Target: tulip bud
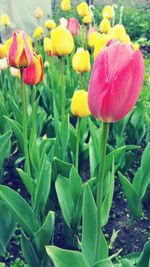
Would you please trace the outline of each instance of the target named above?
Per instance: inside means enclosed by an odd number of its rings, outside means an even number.
[[[45,37],[44,40],[44,50],[49,56],[53,56],[54,54],[54,49],[53,48],[51,39],[47,37]]]
[[[51,35],[52,45],[54,49],[54,54],[58,56],[60,56],[69,55],[72,51],[74,47],[74,43],[72,35],[69,30],[68,31],[65,27],[59,26],[55,28],[57,29],[52,30]]]
[[[74,55],[72,59],[72,65],[74,70],[81,73],[85,72],[89,72],[91,67],[90,62],[90,58],[88,50],[85,51],[83,48],[79,48],[75,54]]]
[[[0,71],[6,70],[8,66],[7,59],[5,56],[3,59],[0,59]]]
[[[101,51],[106,45],[110,39],[110,37],[104,34],[103,34],[99,36],[95,39],[94,48],[94,59],[96,59],[98,55]]]
[[[7,26],[11,23],[10,22],[9,18],[7,14],[3,14],[5,15],[2,15],[1,20],[2,25],[6,27]]]
[[[29,67],[24,69],[23,72],[23,78],[25,83],[32,86],[37,84],[38,83],[42,82],[44,76],[44,72],[43,61],[41,55],[37,55],[35,52],[33,55],[33,62]]]
[[[82,20],[84,24],[90,24],[92,21],[92,15],[90,11],[89,10],[85,16],[84,16]]]
[[[60,25],[66,28],[67,28],[68,24],[67,18],[66,20],[63,16],[61,19],[60,17],[60,21],[59,19],[60,23]]]
[[[8,57],[9,63],[12,67],[21,68],[25,68],[29,66],[33,63],[33,55],[28,45],[27,37],[26,36],[25,32],[21,31],[17,31],[13,33],[13,37],[11,46],[10,47]]]
[[[95,46],[95,42],[97,38],[98,37],[102,36],[97,32],[95,31],[91,33],[88,40],[88,45],[93,48]]]
[[[118,25],[116,25],[108,31],[108,36],[109,34],[110,38],[114,39],[118,39],[120,42],[127,43],[129,44],[131,41],[129,35],[127,35],[125,27],[122,25],[116,24]]]
[[[56,28],[56,24],[54,20],[46,20],[45,22],[45,26],[48,30],[52,30],[52,29]]]
[[[109,20],[107,19],[103,19],[100,24],[100,30],[102,33],[106,33],[106,35],[111,26]]]
[[[44,31],[42,27],[41,26],[37,26],[34,31],[33,36],[35,39],[41,39],[43,36]]]
[[[3,59],[6,55],[6,50],[4,45],[0,44],[0,59]]]
[[[139,49],[136,53],[131,46],[120,42],[116,42],[104,48],[98,56],[94,63],[89,85],[88,102],[91,113],[98,119],[107,122],[114,122],[118,121],[124,117],[132,108],[135,104],[139,96],[142,85],[144,74],[144,63],[142,55]]]
[[[68,23],[67,27],[70,32],[71,32],[73,36],[76,36],[78,34],[79,28],[79,24],[78,19],[74,18],[70,18],[68,19]]]
[[[87,32],[87,38],[88,40],[92,32],[96,32],[96,29],[94,27],[90,27]]]
[[[15,77],[20,78],[20,70],[16,68],[12,67],[10,67],[10,72],[12,77]]]
[[[43,11],[39,6],[35,11],[35,16],[38,20],[39,19],[43,17]]]
[[[70,0],[62,0],[61,3],[61,9],[64,11],[69,11],[71,8]]]
[[[71,106],[71,111],[74,116],[85,117],[89,116],[91,113],[88,106],[88,93],[84,90],[77,90],[79,91],[75,91],[72,99]]]
[[[110,5],[106,5],[108,6],[105,6],[102,12],[102,14],[103,18],[110,19],[112,19],[114,16],[114,11],[113,7],[110,6]]]
[[[84,2],[80,3],[77,7],[77,11],[79,16],[84,17],[88,12],[88,6],[86,2]]]

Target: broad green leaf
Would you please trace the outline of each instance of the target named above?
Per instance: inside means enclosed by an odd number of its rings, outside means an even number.
[[[0,159],[0,178],[1,180],[1,176],[3,171],[3,166],[4,162],[9,155],[11,150],[11,138],[10,140],[12,133],[10,132],[11,131],[7,132],[4,134],[0,136],[0,156],[1,154]]]
[[[131,217],[134,219],[137,217],[140,217],[142,214],[142,210],[141,201],[133,186],[129,180],[124,176],[120,173],[119,174],[119,178],[123,188],[125,196],[126,196],[128,206],[130,210]]]
[[[150,142],[149,142],[146,147],[143,153],[141,161],[141,172],[142,176],[141,187],[141,193],[140,191],[141,198],[143,197],[149,184],[150,184]]]
[[[72,165],[72,164],[66,162],[59,159],[55,157],[53,160],[52,173],[53,180],[55,181],[55,180],[59,174],[65,177],[69,177],[70,172]]]
[[[38,254],[41,259],[42,259],[45,252],[45,246],[48,245],[52,237],[54,231],[54,227],[55,213],[51,211],[49,212],[48,213],[44,223],[38,231],[34,234],[34,238],[36,245],[36,249],[38,250]]]
[[[0,200],[0,233],[0,256],[4,256],[5,255],[8,243],[12,236],[15,230],[16,226],[16,222],[13,217],[12,215],[7,208],[3,201]]]
[[[96,210],[97,210],[95,202],[91,191],[88,185],[88,183],[85,187],[85,189],[83,199],[83,204],[82,221],[83,219],[82,226],[82,250],[83,258],[87,266],[92,266],[95,260],[95,253],[96,231]]]
[[[134,177],[133,182],[133,186],[139,197],[140,197],[141,185],[141,179],[142,181],[141,174],[141,167],[139,168],[138,169]]]
[[[137,265],[137,267],[149,267],[150,255],[150,241],[147,241],[144,246],[143,250],[139,258]]]
[[[78,173],[75,167],[73,165],[70,172],[69,180],[71,192],[74,203],[76,203],[77,202],[82,189],[82,182],[81,178]]]
[[[35,191],[35,185],[36,187],[35,181],[30,179],[27,173],[25,172],[21,169],[18,168],[16,169],[25,186],[30,195],[31,195],[31,184],[32,182],[32,187]]]
[[[34,246],[33,248],[33,244],[32,244],[30,239],[26,237],[22,234],[21,239],[21,246],[23,253],[25,259],[27,263],[30,267],[41,267],[41,263],[36,252]]]
[[[102,260],[94,264],[93,267],[113,267],[111,260],[107,259],[106,260]]]
[[[0,185],[0,197],[4,202],[7,206],[10,211],[23,229],[28,235],[32,236],[35,231],[36,231],[37,225],[35,215],[32,209],[28,203],[16,192],[8,187],[3,185]]]
[[[71,225],[74,214],[74,205],[72,197],[69,183],[69,179],[64,177],[60,175],[59,175],[56,180],[55,186],[56,188],[57,195],[61,209],[64,219],[67,225],[71,228]]]
[[[66,250],[59,248],[58,248],[54,246],[46,246],[46,249],[47,253],[51,259],[55,267],[87,267],[83,260],[82,255],[80,252]]]
[[[113,160],[112,171],[110,179],[110,184],[107,191],[104,199],[102,205],[102,209],[101,213],[102,219],[102,226],[106,225],[108,221],[109,217],[109,215],[112,203],[114,191],[114,162]]]

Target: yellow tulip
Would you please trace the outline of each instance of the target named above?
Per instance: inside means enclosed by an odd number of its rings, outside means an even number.
[[[90,11],[89,10],[85,16],[84,16],[82,20],[84,22],[82,23],[89,24],[92,22],[92,15]]]
[[[84,90],[77,90],[79,91],[75,91],[72,99],[71,106],[71,111],[74,116],[85,117],[89,116],[91,113],[88,106],[88,92],[87,92]]]
[[[110,39],[111,38],[107,35],[103,34],[101,36],[96,38],[94,48],[94,59],[96,59],[96,58],[100,52],[106,45],[107,43]]]
[[[38,20],[39,19],[43,17],[43,11],[39,6],[35,11],[35,16]]]
[[[7,14],[3,14],[1,18],[1,22],[3,26],[7,26],[11,23],[10,22],[9,18]]]
[[[111,26],[110,23],[111,22],[107,19],[105,18],[101,21],[100,26],[100,30],[102,33],[106,33],[107,35],[107,33]]]
[[[62,0],[61,3],[61,9],[64,11],[69,11],[71,9],[71,5],[70,0]]]
[[[0,44],[0,59],[1,59],[5,58],[6,54],[6,50],[4,45]]]
[[[45,22],[45,26],[48,30],[52,30],[52,29],[56,28],[56,24],[54,20],[46,20]]]
[[[47,37],[45,37],[44,40],[44,50],[49,56],[53,56],[54,54],[54,49],[53,48],[51,39]]]
[[[88,41],[88,45],[93,48],[95,43],[96,38],[102,35],[99,34],[101,33],[96,32],[92,32],[89,37]]]
[[[88,4],[85,2],[80,3],[77,7],[77,11],[79,16],[83,17],[87,14],[89,10],[88,9]]]
[[[108,5],[106,6],[105,6],[102,12],[102,14],[103,18],[112,19],[114,16],[114,10],[112,6]]]
[[[83,48],[79,48],[75,54],[74,55],[72,59],[72,65],[74,70],[81,73],[85,72],[89,72],[91,67],[90,62],[90,58],[88,50],[84,50]]]
[[[33,36],[35,39],[39,39],[43,37],[44,30],[43,29],[41,26],[37,26],[35,29],[34,34],[33,32]]]
[[[52,46],[53,46],[55,55],[60,56],[68,55],[73,51],[74,45],[74,41],[72,35],[69,30],[62,26],[59,26],[55,28],[57,29],[52,30],[51,34]]]
[[[129,35],[127,35],[126,31],[124,26],[122,25],[116,24],[118,25],[116,25],[108,31],[108,36],[109,34],[110,38],[114,39],[118,39],[120,42],[127,43],[129,44],[131,41]]]

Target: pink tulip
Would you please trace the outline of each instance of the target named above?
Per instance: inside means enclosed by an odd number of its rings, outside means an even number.
[[[89,108],[91,112],[96,118],[106,122],[115,122],[123,118],[132,108],[135,104],[139,96],[142,85],[144,74],[144,64],[143,57],[140,50],[136,51],[129,45],[122,43],[117,42],[103,49],[98,56],[95,61],[92,72],[89,85],[88,100]]]
[[[87,39],[89,39],[90,35],[92,32],[96,32],[96,29],[94,27],[90,27],[87,32]]]
[[[22,31],[17,31],[13,33],[13,38],[12,43],[9,50],[8,58],[10,66],[17,68],[25,68],[29,66],[33,63],[33,55],[31,50],[30,49],[26,35],[26,33]]]
[[[78,34],[79,28],[79,24],[78,19],[74,18],[69,18],[68,21],[67,27],[70,32],[71,32],[73,36],[76,36]]]

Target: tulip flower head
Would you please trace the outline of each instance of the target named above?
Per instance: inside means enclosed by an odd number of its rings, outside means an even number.
[[[29,67],[24,69],[23,72],[23,78],[25,83],[32,86],[42,82],[44,76],[44,72],[43,61],[41,55],[37,55],[35,52],[33,55],[33,62]]]
[[[71,5],[70,0],[62,0],[61,3],[61,10],[65,11],[69,11],[71,9]]]
[[[95,46],[95,42],[97,38],[101,36],[101,34],[95,31],[91,33],[88,40],[88,45],[93,48]]]
[[[88,8],[88,4],[85,2],[81,2],[77,7],[77,11],[79,16],[83,17],[86,16],[87,12],[88,14],[89,9]]]
[[[108,5],[106,6],[105,6],[102,12],[102,14],[103,18],[110,19],[112,19],[114,16],[114,10],[112,6]]]
[[[63,17],[61,18],[60,18],[59,22],[60,20],[60,25],[66,28],[67,28],[68,24],[68,20]]]
[[[0,59],[0,71],[6,70],[8,66],[7,59],[5,56],[3,59]]]
[[[45,26],[48,30],[52,30],[52,29],[56,28],[56,24],[54,20],[46,20],[45,22]]]
[[[37,26],[34,31],[33,36],[35,39],[41,39],[43,36],[44,31],[42,27],[41,26]]]
[[[90,62],[90,58],[88,50],[85,51],[83,48],[79,48],[75,54],[74,55],[72,59],[72,65],[74,70],[80,73],[87,72],[89,72],[91,67]]]
[[[84,24],[90,24],[92,21],[92,15],[90,11],[88,11],[85,16],[84,16],[82,20]]]
[[[88,40],[92,32],[96,32],[96,29],[94,27],[90,27],[87,32],[87,38]]]
[[[88,92],[87,92],[84,90],[77,90],[79,91],[75,91],[72,99],[71,106],[71,111],[74,116],[85,117],[89,116],[91,113],[88,106]]]
[[[27,38],[25,32],[21,31],[17,31],[13,33],[12,43],[9,50],[8,55],[8,59],[10,66],[17,68],[25,68],[29,66],[33,63],[33,55],[28,44]]]
[[[116,24],[114,27],[109,29],[108,34],[109,35],[111,39],[116,39],[120,41],[121,42],[130,44],[131,42],[129,35],[126,32],[126,30],[124,26],[122,25]]]
[[[9,26],[10,22],[9,18],[7,14],[3,14],[1,18],[1,21],[2,25],[6,27]]]
[[[74,45],[74,41],[72,35],[69,30],[62,26],[59,26],[55,28],[57,29],[52,30],[51,35],[51,37],[52,45],[54,49],[54,53],[55,55],[60,56],[68,55],[73,51]]]
[[[6,57],[6,50],[4,45],[0,44],[0,59],[2,59]]]
[[[103,33],[107,34],[107,33],[110,28],[111,27],[110,22],[109,20],[105,18],[105,19],[102,20],[100,24],[100,31]]]
[[[144,63],[142,55],[140,50],[134,51],[131,45],[126,44],[118,42],[116,42],[103,49],[96,59],[94,63],[89,85],[88,98],[88,102],[90,111],[96,118],[105,122],[114,122],[118,121],[124,117],[132,108],[135,104],[139,96],[142,85],[144,73]]]
[[[47,37],[45,37],[44,40],[44,50],[47,54],[49,56],[54,56],[54,49],[53,48],[51,39]]]
[[[43,10],[39,7],[37,8],[36,8],[35,12],[35,16],[38,20],[43,17]]]
[[[105,34],[101,34],[100,36],[100,34],[96,36],[94,43],[94,59],[96,59],[98,55],[101,51],[106,45],[110,40],[110,37],[109,36]]]
[[[67,27],[70,32],[71,32],[73,36],[76,36],[78,34],[79,28],[79,24],[78,19],[74,18],[69,18],[68,21]]]

